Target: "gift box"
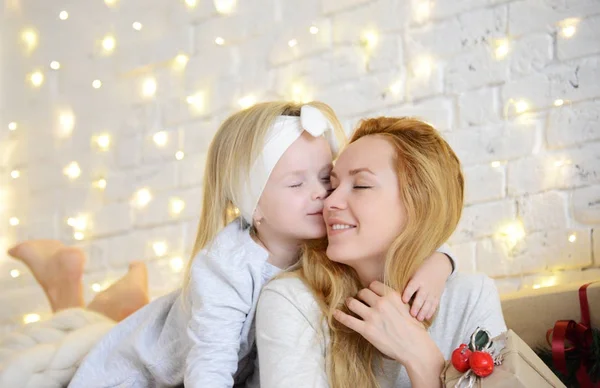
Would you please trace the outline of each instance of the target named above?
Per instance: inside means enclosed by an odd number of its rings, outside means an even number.
[[[512,330],[508,331],[493,339],[492,342],[503,344],[499,351],[500,364],[495,366],[493,371],[488,377],[476,377],[471,373],[472,382],[463,377],[466,373],[461,373],[454,368],[451,362],[447,363],[442,373],[441,378],[444,387],[467,387],[471,383],[471,387],[486,388],[504,388],[533,387],[537,388],[554,387],[566,387],[550,369],[522,339]]]
[[[579,293],[581,282],[577,283],[537,289],[502,296],[502,307],[506,325],[515,332],[529,345],[534,348],[547,345],[546,332],[554,326],[557,321],[567,319],[578,322],[582,321]],[[600,282],[594,282],[587,287],[587,301],[589,305],[591,327],[600,327]]]

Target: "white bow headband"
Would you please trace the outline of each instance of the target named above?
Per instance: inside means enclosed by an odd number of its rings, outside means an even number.
[[[337,153],[339,149],[339,144],[332,125],[318,108],[305,104],[301,109],[300,117],[290,116],[278,116],[267,132],[263,149],[258,156],[252,167],[246,180],[242,180],[237,200],[237,206],[246,222],[252,224],[252,218],[260,197],[275,166],[287,149],[300,137],[304,130],[316,137],[323,135],[328,141],[333,153]]]

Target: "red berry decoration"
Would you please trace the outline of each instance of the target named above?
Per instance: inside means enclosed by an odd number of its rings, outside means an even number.
[[[469,359],[472,353],[466,344],[461,344],[458,348],[453,351],[451,358],[452,364],[456,370],[462,373],[467,372],[470,368],[470,364]]]
[[[471,354],[469,359],[470,367],[473,373],[480,377],[485,377],[489,375],[493,372],[494,366],[494,362],[492,357],[489,353],[482,351],[476,351]]]

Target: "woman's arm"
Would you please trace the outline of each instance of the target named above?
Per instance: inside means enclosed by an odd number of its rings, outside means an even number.
[[[256,319],[256,337],[259,359],[260,382],[261,388],[301,387],[312,388],[328,387],[325,352],[325,341],[318,328],[314,318],[314,312],[301,307],[296,300],[292,301],[286,296],[272,289],[264,289],[258,303]],[[280,281],[285,282],[287,278]]]

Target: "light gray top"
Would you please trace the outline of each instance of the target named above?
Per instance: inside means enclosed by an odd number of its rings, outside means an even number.
[[[274,280],[265,286],[259,301],[256,320],[256,336],[260,365],[260,383],[262,388],[294,387],[299,388],[321,388],[328,387],[326,356],[328,350],[329,332],[316,301],[307,286],[298,278],[284,278]],[[456,273],[448,281],[441,299],[437,316],[428,331],[446,359],[450,358],[452,351],[462,343],[467,343],[471,335],[478,326],[485,328],[495,337],[506,330],[498,293],[493,281],[485,275]],[[393,360],[383,360],[383,373],[377,373],[379,383],[382,388],[390,387],[410,387],[411,383],[404,367]]]
[[[281,270],[267,262],[268,252],[254,242],[247,229],[242,228],[239,221],[234,221],[220,232],[208,251],[203,250],[193,262],[189,292],[186,298],[182,298],[181,288],[152,302],[117,325],[95,346],[81,364],[69,387],[162,387],[178,385],[185,379],[185,387],[259,387],[258,374],[253,373],[257,364],[254,324],[255,310],[261,287]]]

